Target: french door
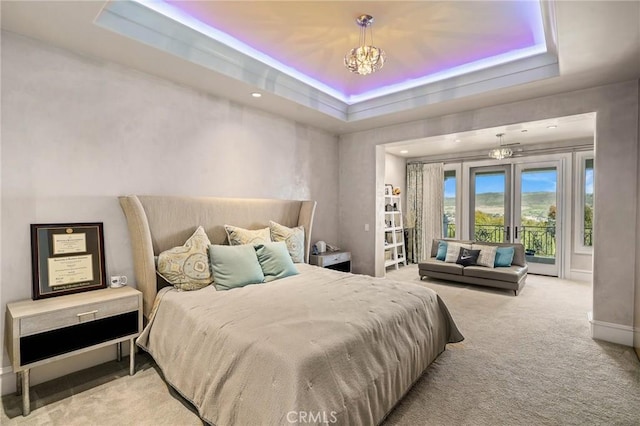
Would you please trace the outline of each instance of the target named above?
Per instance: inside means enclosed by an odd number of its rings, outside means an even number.
[[[470,169],[470,236],[474,241],[511,242],[511,210],[512,206],[511,197],[511,165],[503,165],[499,166],[493,166],[475,167]]]
[[[550,161],[546,162],[524,163],[515,165],[515,181],[513,225],[514,223],[513,241],[522,243],[525,248],[525,253],[530,272],[540,274],[558,276],[562,244],[562,233],[560,229],[561,219],[561,200],[559,196],[561,186],[561,165],[559,161]]]
[[[560,160],[547,161],[525,162],[495,166],[471,167],[469,175],[469,236],[476,241],[505,242],[517,242],[523,244],[530,273],[558,276],[562,251],[561,212],[561,199],[559,190],[562,186],[562,164]]]

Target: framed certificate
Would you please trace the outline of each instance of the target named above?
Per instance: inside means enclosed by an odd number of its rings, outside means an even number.
[[[103,232],[103,223],[77,223],[73,224],[31,224],[33,284],[32,299],[39,299],[107,287],[105,268]]]

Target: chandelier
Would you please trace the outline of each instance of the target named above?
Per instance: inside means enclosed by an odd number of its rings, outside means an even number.
[[[503,146],[502,141],[502,137],[506,134],[502,133],[499,133],[495,135],[499,140],[499,147],[489,151],[489,157],[500,160],[511,157],[513,155],[513,151],[509,148]]]
[[[383,67],[386,57],[385,51],[373,45],[373,35],[371,27],[374,21],[373,17],[369,15],[361,15],[356,19],[356,23],[360,26],[360,33],[359,46],[350,50],[345,56],[344,63],[347,69],[352,72],[357,74],[364,75],[370,74],[377,71]],[[367,45],[367,36],[366,31],[369,27],[369,45]]]

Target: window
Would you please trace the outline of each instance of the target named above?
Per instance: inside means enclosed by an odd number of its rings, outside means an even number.
[[[460,200],[460,164],[449,164],[444,166],[444,205],[443,228],[443,234],[444,238],[459,238],[460,230],[457,226],[459,224]]]
[[[584,198],[583,205],[583,219],[582,223],[583,237],[583,243],[585,247],[593,247],[593,216],[594,202],[593,196],[594,158],[585,159],[584,168],[584,175],[583,173],[584,183],[582,189]]]
[[[576,154],[577,172],[576,208],[575,229],[575,238],[574,243],[576,252],[589,253],[592,251],[593,243],[593,226],[594,204],[594,156],[592,152],[581,152]]]

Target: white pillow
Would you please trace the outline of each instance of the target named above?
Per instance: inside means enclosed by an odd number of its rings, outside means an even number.
[[[480,254],[477,260],[477,266],[483,266],[491,268],[494,268],[495,259],[497,251],[497,246],[490,246],[478,244],[472,244],[474,250],[480,250]]]
[[[256,230],[251,230],[229,225],[223,225],[227,234],[230,246],[250,244],[254,246],[271,242],[270,231],[269,227]]]
[[[447,251],[445,259],[445,263],[454,263],[457,261],[461,247],[468,249],[471,249],[471,244],[459,243],[448,241],[447,244]]]

